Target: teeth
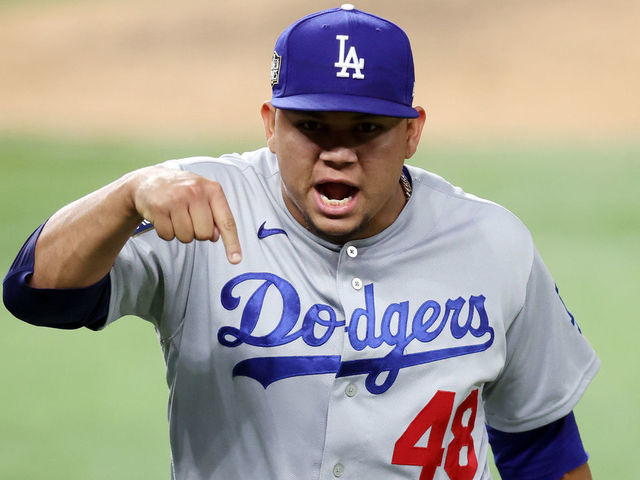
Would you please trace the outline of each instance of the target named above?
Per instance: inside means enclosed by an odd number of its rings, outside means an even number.
[[[352,196],[350,196],[340,200],[336,199],[330,199],[324,195],[320,194],[321,198],[324,203],[330,206],[342,206],[347,204],[352,198]]]

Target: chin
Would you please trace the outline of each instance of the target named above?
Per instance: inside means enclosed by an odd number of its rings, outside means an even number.
[[[355,225],[351,222],[346,222],[342,220],[321,219],[324,221],[318,222],[309,221],[309,226],[311,231],[318,236],[333,243],[339,244],[343,244],[354,239],[363,238],[361,235],[366,226],[366,222]]]

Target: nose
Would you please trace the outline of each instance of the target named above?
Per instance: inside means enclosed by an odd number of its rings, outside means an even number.
[[[335,146],[328,149],[326,148],[322,150],[319,156],[319,159],[324,162],[330,164],[335,168],[339,168],[357,162],[358,158],[357,154],[354,148],[342,146]]]

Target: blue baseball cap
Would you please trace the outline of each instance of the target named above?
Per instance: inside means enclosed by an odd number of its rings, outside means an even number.
[[[303,17],[288,27],[278,38],[272,58],[271,76],[272,96],[271,102],[276,108],[311,111],[344,111],[396,117],[415,118],[420,115],[412,106],[414,86],[414,70],[412,53],[408,37],[402,29],[388,20],[356,9],[349,3],[340,7],[322,11]]]

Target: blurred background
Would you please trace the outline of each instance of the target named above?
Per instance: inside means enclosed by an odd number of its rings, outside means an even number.
[[[284,27],[309,11],[337,5],[326,1],[216,1],[197,0],[155,2],[151,0],[0,0],[0,51],[3,71],[0,80],[1,128],[83,134],[106,134],[153,137],[250,135],[260,139],[263,130],[256,111],[259,103],[270,96],[268,77],[271,53],[277,36]],[[416,100],[429,111],[428,136],[519,137],[616,137],[635,134],[640,124],[640,54],[637,24],[640,8],[635,0],[536,1],[404,0],[396,2],[366,0],[356,5],[395,21],[407,31],[413,45],[416,68]]]
[[[428,120],[420,150],[409,162],[434,171],[470,192],[503,204],[526,222],[569,307],[604,363],[576,411],[595,478],[636,479],[633,459],[640,429],[640,395],[638,341],[640,331],[632,306],[640,280],[640,2],[628,0],[483,1],[463,0],[360,0],[355,7],[386,17],[403,27],[412,41],[416,66],[416,103],[426,108]],[[258,108],[269,96],[269,66],[276,37],[288,24],[313,11],[340,5],[324,1],[133,0],[0,0],[0,270],[4,276],[24,239],[57,208],[141,166],[173,158],[248,150],[262,146],[263,134]],[[0,479],[109,479],[170,478],[163,357],[151,326],[129,316],[99,334],[85,331],[62,332],[23,325],[0,306]]]

